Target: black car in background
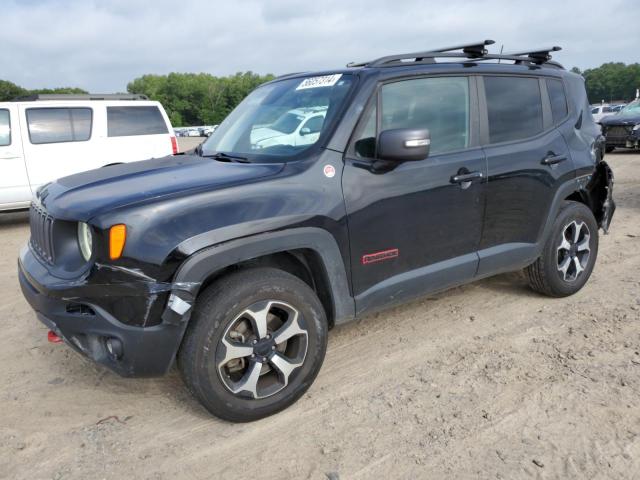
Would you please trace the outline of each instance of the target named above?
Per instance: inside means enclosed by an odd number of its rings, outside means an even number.
[[[602,132],[606,139],[606,152],[612,152],[616,147],[638,149],[640,146],[640,100],[637,99],[624,107],[615,115],[610,115],[603,118],[599,122],[602,127]]]
[[[23,293],[53,337],[126,377],[162,375],[177,361],[187,386],[210,412],[231,421],[250,421],[275,413],[296,401],[310,386],[322,366],[330,327],[407,300],[502,272],[525,269],[532,289],[553,297],[572,295],[589,280],[598,253],[598,229],[608,229],[614,210],[612,172],[601,157],[602,138],[589,110],[583,79],[550,60],[551,49],[504,55],[489,54],[484,43],[385,57],[336,70],[283,76],[256,89],[229,115],[208,140],[191,153],[99,169],[63,178],[40,189],[31,210],[31,237],[19,257],[19,278]]]

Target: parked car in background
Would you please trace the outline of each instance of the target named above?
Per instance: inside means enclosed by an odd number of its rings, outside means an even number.
[[[592,105],[591,113],[595,122],[597,123],[604,117],[611,114],[616,113],[613,106],[606,104],[601,105]]]
[[[201,135],[202,136],[209,137],[214,132],[217,127],[217,125],[212,125],[214,126],[204,126],[199,128]]]
[[[186,129],[184,136],[189,137],[197,137],[201,136],[200,131],[196,128],[190,128]]]
[[[273,123],[265,125],[258,125],[253,128],[250,135],[252,145],[256,148],[266,148],[275,145],[287,145],[294,146],[309,145],[316,142],[322,129],[327,108],[325,107],[314,107],[310,108],[299,108],[288,111],[276,119]]]
[[[606,143],[605,152],[612,152],[616,147],[624,148],[632,148],[636,149],[640,148],[640,100],[635,100],[627,105],[617,114],[604,117],[600,121],[602,132],[606,139]]]
[[[0,102],[0,164],[2,168],[2,177],[0,181],[0,211],[16,210],[28,207],[38,187],[58,178],[112,164],[162,157],[177,153],[177,143],[169,120],[161,104],[138,95],[34,95],[11,102]]]

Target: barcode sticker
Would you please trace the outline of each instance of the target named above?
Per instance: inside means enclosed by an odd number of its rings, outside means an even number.
[[[327,75],[323,76],[311,77],[307,78],[300,83],[296,89],[297,90],[307,89],[311,88],[328,87],[334,86],[338,81],[341,78],[342,74],[334,74],[332,75]]]

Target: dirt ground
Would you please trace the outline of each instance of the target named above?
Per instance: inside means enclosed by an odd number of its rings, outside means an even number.
[[[48,344],[46,332],[21,296],[16,277],[16,256],[29,235],[24,215],[5,217],[0,226],[0,310],[4,326],[0,339],[0,477],[15,479],[175,479],[224,479],[247,478],[281,479],[550,478],[640,478],[640,154],[624,153],[607,156],[616,176],[615,195],[618,207],[609,236],[601,236],[599,258],[593,275],[583,291],[567,299],[549,299],[530,292],[521,273],[502,275],[412,303],[332,330],[323,370],[307,395],[291,408],[275,416],[250,424],[229,424],[211,417],[190,397],[176,371],[162,379],[123,379],[89,362],[63,345]]]

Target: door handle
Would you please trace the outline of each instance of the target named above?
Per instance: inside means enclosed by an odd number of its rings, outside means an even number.
[[[0,160],[6,160],[22,158],[19,156],[0,156]]]
[[[557,164],[567,160],[567,156],[563,155],[556,155],[552,152],[549,152],[546,157],[543,158],[541,162],[544,165],[548,165],[548,166]]]
[[[454,175],[450,178],[451,183],[460,184],[471,182],[482,179],[484,177],[483,172],[477,171],[467,173]]]

